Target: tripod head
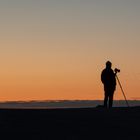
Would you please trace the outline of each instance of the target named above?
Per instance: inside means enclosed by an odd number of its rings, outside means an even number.
[[[120,72],[120,69],[115,68],[114,70],[116,74]]]

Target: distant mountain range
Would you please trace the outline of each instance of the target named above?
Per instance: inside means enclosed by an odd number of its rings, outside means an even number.
[[[103,101],[101,100],[52,100],[54,101],[50,100],[46,100],[48,101],[12,101],[4,102],[0,102],[0,107],[1,109],[6,108],[12,108],[10,109],[15,108],[42,108],[46,109],[53,108],[82,108],[95,107],[99,105],[102,105],[103,103]],[[125,100],[115,100],[114,103],[114,107],[125,107],[127,106]],[[140,106],[140,100],[128,100],[130,106]]]

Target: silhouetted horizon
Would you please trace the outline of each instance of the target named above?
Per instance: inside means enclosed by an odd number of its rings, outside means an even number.
[[[99,105],[103,105],[103,100],[33,100],[29,101],[10,101],[0,102],[0,108],[47,108],[45,109],[50,108],[82,108],[95,107]],[[114,105],[112,106],[117,107],[127,107],[125,100],[114,100]],[[130,107],[139,106],[140,106],[140,100],[128,100],[128,101],[130,105]]]

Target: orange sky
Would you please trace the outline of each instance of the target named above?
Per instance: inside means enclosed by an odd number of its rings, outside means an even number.
[[[41,0],[38,2],[31,0],[30,2],[26,0],[21,2],[14,0],[13,4],[9,2],[0,2],[1,16],[0,31],[0,60],[1,64],[0,73],[0,101],[31,100],[58,100],[65,99],[69,100],[76,99],[80,100],[85,99],[94,100],[103,99],[103,87],[100,78],[101,71],[105,66],[105,61],[110,60],[113,64],[113,68],[117,67],[121,69],[119,76],[128,99],[140,99],[140,84],[140,65],[138,61],[140,58],[139,54],[140,50],[140,43],[139,39],[140,31],[139,24],[140,26],[140,10],[139,8],[140,2],[134,0],[133,2],[128,0],[113,2],[109,0],[103,1],[93,1],[87,0],[86,2],[77,0],[72,0],[68,2],[61,0],[59,2],[55,0],[47,0],[47,2]],[[118,85],[115,94],[115,99],[124,99]]]

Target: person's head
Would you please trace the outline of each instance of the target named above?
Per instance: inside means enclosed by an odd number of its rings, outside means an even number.
[[[111,69],[112,65],[113,64],[109,61],[106,62],[106,67],[107,69]]]

